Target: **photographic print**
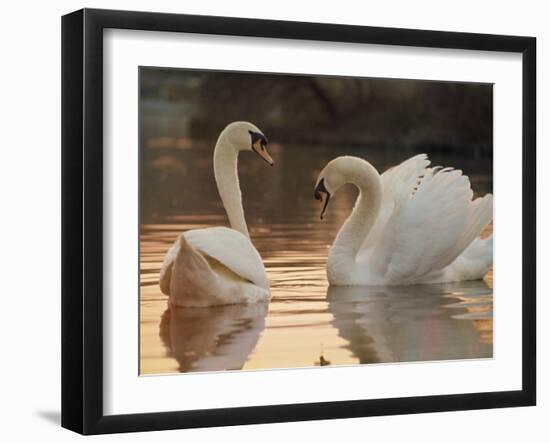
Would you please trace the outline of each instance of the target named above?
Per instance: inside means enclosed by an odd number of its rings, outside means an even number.
[[[493,352],[493,84],[177,69],[160,67],[139,67],[140,192],[140,290],[139,297],[140,375],[220,371],[325,367],[329,366],[492,358]]]
[[[130,11],[84,9],[62,16],[62,426],[82,435],[527,406],[536,405],[536,39],[532,37]],[[494,279],[497,283],[498,309],[494,308]],[[494,235],[506,245],[494,248]]]

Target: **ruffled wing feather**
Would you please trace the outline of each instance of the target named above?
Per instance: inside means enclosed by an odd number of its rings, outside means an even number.
[[[269,286],[264,266],[260,255],[249,239],[238,231],[224,227],[212,227],[214,228],[199,229],[187,231],[183,234],[188,244],[203,254],[215,259],[240,277],[251,282],[269,291]],[[180,241],[175,241],[166,254],[160,271],[160,286],[163,293],[168,294],[170,286],[171,269],[179,249]]]
[[[383,190],[383,200],[380,216],[364,244],[360,254],[376,261],[383,281],[407,283],[443,269],[454,261],[480,233],[492,218],[492,195],[487,195],[472,201],[473,195],[468,177],[462,175],[462,171],[449,168],[428,168],[429,161],[423,153],[382,174]]]

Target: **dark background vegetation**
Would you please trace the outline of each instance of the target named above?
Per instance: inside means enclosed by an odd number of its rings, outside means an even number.
[[[208,140],[229,122],[238,119],[256,122],[274,140],[285,143],[332,143],[353,145],[367,143],[382,147],[403,147],[422,150],[433,147],[445,150],[474,149],[477,155],[492,155],[492,85],[466,83],[385,79],[259,74],[145,68],[141,70],[141,97],[145,104],[163,101],[179,111],[186,124],[180,127],[188,133],[182,135]]]

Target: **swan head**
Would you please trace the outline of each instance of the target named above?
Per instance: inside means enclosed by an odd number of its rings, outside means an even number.
[[[231,123],[224,129],[220,135],[220,139],[223,139],[228,145],[233,147],[236,151],[253,151],[269,164],[273,166],[274,162],[267,149],[268,139],[259,128],[250,122],[239,121]]]
[[[320,216],[321,220],[323,219],[331,196],[342,186],[347,183],[353,183],[357,185],[361,176],[365,173],[367,168],[373,168],[369,163],[362,159],[350,156],[341,156],[330,161],[319,174],[315,187],[314,194],[315,199],[319,200],[323,205]]]
[[[315,186],[314,195],[315,199],[319,200],[323,205],[320,216],[321,221],[323,219],[330,199],[334,192],[345,183],[340,162],[335,161],[343,157],[338,158],[330,161],[320,173]]]

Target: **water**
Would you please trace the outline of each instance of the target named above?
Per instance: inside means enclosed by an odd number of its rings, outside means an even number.
[[[142,158],[141,193],[141,235],[140,370],[142,374],[250,369],[287,368],[370,363],[486,358],[492,356],[493,322],[492,270],[483,281],[444,285],[366,288],[329,288],[324,271],[328,249],[341,225],[350,212],[356,193],[351,187],[338,193],[331,201],[325,221],[319,221],[320,204],[313,199],[312,192],[317,175],[327,161],[337,155],[348,154],[364,156],[382,171],[413,153],[390,154],[374,149],[353,150],[334,147],[270,146],[276,165],[271,168],[251,154],[241,154],[239,166],[244,205],[252,240],[264,260],[272,292],[270,304],[238,305],[209,308],[167,308],[167,299],[158,286],[159,270],[165,253],[179,233],[188,229],[228,225],[214,184],[211,161],[212,147],[179,141],[176,146],[148,151]],[[476,194],[491,192],[490,164],[458,157],[436,158],[433,163],[456,166],[470,176]],[[489,226],[484,235],[492,232]]]

